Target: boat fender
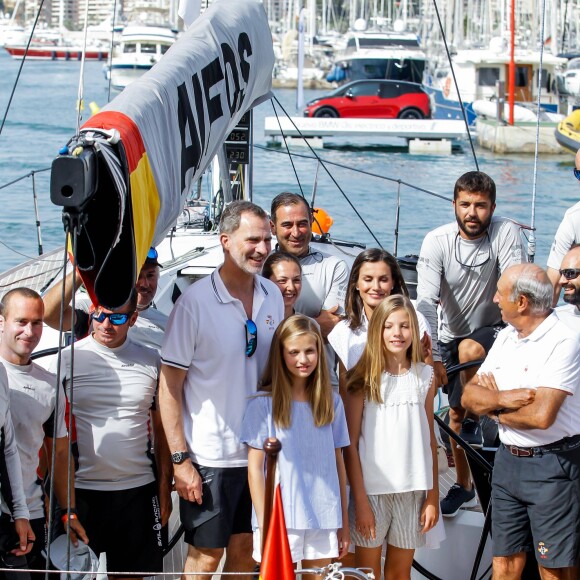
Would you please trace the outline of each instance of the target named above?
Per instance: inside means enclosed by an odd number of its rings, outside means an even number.
[[[446,78],[443,90],[443,94],[445,98],[448,98],[450,93],[451,87],[451,77],[446,77]]]
[[[56,60],[56,51],[51,51],[51,60]]]
[[[326,234],[329,230],[333,223],[333,218],[328,215],[323,209],[319,208],[313,208],[313,214],[314,221],[312,225],[312,231],[317,234],[322,235]]]
[[[61,155],[65,155],[69,154],[68,146],[66,145],[59,150],[58,154]]]

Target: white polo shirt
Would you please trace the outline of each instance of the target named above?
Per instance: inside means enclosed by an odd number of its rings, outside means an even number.
[[[580,242],[580,201],[566,211],[563,219],[559,226],[555,236],[547,262],[547,266],[558,271],[564,257],[574,244]]]
[[[516,330],[510,325],[500,331],[484,362],[479,369],[478,374],[491,372],[495,378],[499,390],[508,390],[518,388],[534,388],[542,387],[562,390],[568,394],[559,410],[555,422],[547,429],[518,429],[502,425],[498,426],[502,443],[526,447],[532,447],[549,444],[566,437],[580,434],[580,385],[580,343],[575,333],[571,330],[552,313],[526,338],[519,339]]]
[[[253,356],[246,358],[246,326],[247,316],[241,301],[231,296],[225,286],[219,273],[221,266],[210,275],[196,282],[179,298],[170,316],[161,353],[162,362],[167,365],[187,370],[183,393],[183,412],[185,437],[191,458],[201,465],[215,467],[238,467],[247,465],[247,450],[240,441],[241,427],[248,397],[254,393],[266,364],[275,330],[284,317],[284,307],[281,292],[275,284],[259,276],[254,276],[254,286],[252,319],[257,327],[257,347]]]
[[[580,335],[580,311],[575,305],[571,304],[568,304],[555,308],[554,312],[555,312],[558,318],[572,330]]]

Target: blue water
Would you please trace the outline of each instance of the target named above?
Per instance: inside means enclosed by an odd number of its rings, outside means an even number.
[[[80,62],[36,62],[30,61],[25,64],[0,141],[0,187],[32,171],[48,168],[59,149],[75,131],[78,82]],[[319,154],[326,160],[407,182],[451,198],[455,180],[464,172],[475,169],[473,158],[468,148],[449,156],[409,155],[396,140],[389,142],[400,147],[362,149],[354,147],[365,143],[359,138],[350,141],[335,139]],[[536,209],[537,244],[536,262],[545,265],[551,241],[565,210],[577,201],[580,188],[572,173],[573,157],[567,155],[543,155],[538,162],[537,204]],[[0,272],[24,260],[22,254],[32,257],[37,253],[37,245],[31,177],[0,190]],[[329,167],[335,179],[384,247],[392,251],[394,238],[397,184],[336,168]],[[476,148],[480,169],[494,177],[498,188],[497,214],[511,217],[523,223],[530,224],[533,175],[533,155],[498,156]],[[434,198],[403,185],[401,189],[401,224],[399,230],[399,254],[417,253],[422,239],[427,231],[454,218],[451,203]],[[273,196],[284,190],[300,191],[288,157],[274,150],[255,149],[254,200],[267,209]],[[315,205],[322,207],[334,218],[333,236],[377,245],[341,194],[321,167],[319,174]],[[63,245],[63,232],[59,209],[51,205],[49,195],[49,171],[35,175],[44,250]],[[107,85],[102,72],[102,62],[86,63],[84,98],[86,103],[93,101],[102,106],[107,102]],[[0,117],[3,117],[19,64],[2,51],[0,55]],[[295,165],[305,196],[311,197],[317,161],[295,158]],[[267,140],[263,133],[264,117],[274,115],[271,103],[267,102],[256,109],[254,125],[255,143],[265,145]],[[293,91],[279,91],[275,94],[289,112],[296,115]],[[321,92],[306,91],[306,101]],[[299,149],[300,154],[311,154],[305,149]],[[89,117],[88,106],[83,118]]]

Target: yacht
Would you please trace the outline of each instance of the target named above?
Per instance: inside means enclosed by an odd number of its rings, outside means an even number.
[[[112,88],[120,91],[155,65],[169,49],[177,39],[177,31],[167,26],[130,25],[123,29],[120,44],[114,49],[112,57],[106,69],[105,74],[110,79]]]
[[[418,83],[422,82],[427,56],[420,47],[418,36],[412,33],[391,31],[353,31],[346,35],[344,47],[337,54],[335,65],[326,80],[340,84],[354,80],[375,79],[399,80]]]
[[[509,49],[504,39],[496,38],[491,41],[489,48],[458,50],[451,56],[460,96],[465,108],[469,125],[474,123],[477,115],[472,106],[473,101],[505,99],[507,103],[510,56]],[[425,71],[423,86],[432,99],[433,119],[464,119],[449,63],[439,66],[435,65],[432,69]],[[515,48],[515,100],[518,105],[536,105],[538,97],[538,77],[540,66],[540,50]],[[540,103],[543,110],[550,113],[557,113],[559,101],[557,78],[567,61],[544,50],[542,61],[542,86]],[[504,94],[498,94],[498,82],[503,82]]]

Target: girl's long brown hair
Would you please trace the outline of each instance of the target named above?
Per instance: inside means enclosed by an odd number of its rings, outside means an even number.
[[[283,355],[285,343],[295,337],[306,334],[315,338],[318,354],[318,363],[315,369],[308,378],[306,386],[306,392],[313,415],[315,426],[320,427],[331,423],[334,418],[334,409],[332,391],[323,345],[323,341],[318,325],[308,317],[299,314],[291,316],[281,323],[277,329],[273,338],[267,364],[262,377],[261,391],[271,392],[273,418],[275,425],[282,428],[289,428],[291,424],[292,396],[292,376],[285,364]]]
[[[381,302],[374,311],[370,321],[366,345],[362,355],[358,362],[347,374],[347,390],[354,392],[363,390],[365,398],[379,404],[383,403],[381,392],[381,375],[386,369],[389,356],[389,352],[384,344],[383,333],[385,322],[393,312],[402,309],[408,313],[412,335],[412,342],[407,351],[407,357],[411,363],[423,362],[423,354],[420,339],[419,327],[416,312],[411,302],[407,297],[400,295],[392,295]]]

